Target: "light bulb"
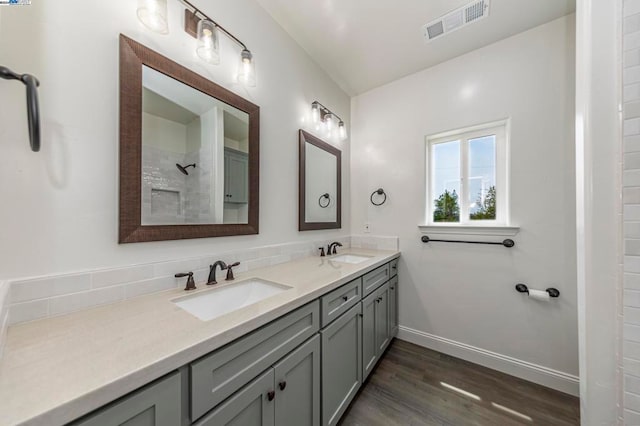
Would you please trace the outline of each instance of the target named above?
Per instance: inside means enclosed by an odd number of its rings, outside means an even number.
[[[139,20],[144,26],[150,30],[160,34],[169,34],[167,0],[138,0],[137,15]]]
[[[237,81],[242,84],[248,87],[256,87],[255,62],[253,58],[252,54],[248,49],[243,49],[240,56],[240,63],[238,68]]]
[[[210,64],[216,65],[220,63],[218,36],[216,25],[211,21],[203,19],[198,22],[197,29],[197,35],[198,41],[196,51],[197,54],[201,59]]]

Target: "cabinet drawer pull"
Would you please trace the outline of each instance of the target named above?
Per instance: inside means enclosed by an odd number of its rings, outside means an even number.
[[[275,397],[275,391],[270,391],[267,393],[267,397],[268,401],[273,401]]]
[[[376,302],[379,303],[383,300],[381,299],[383,298],[379,297],[377,299],[376,297]]]
[[[285,390],[285,389],[287,385],[286,381],[283,381],[279,383],[279,388],[281,391]]]
[[[390,287],[391,290],[394,290],[396,288],[394,287]]]
[[[348,296],[344,296],[343,295],[342,300],[346,302],[347,300],[348,302]]]

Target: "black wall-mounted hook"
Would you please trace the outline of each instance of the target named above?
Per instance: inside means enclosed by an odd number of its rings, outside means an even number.
[[[39,108],[37,88],[39,86],[39,82],[33,75],[27,74],[18,74],[3,66],[0,66],[0,78],[8,80],[17,80],[22,82],[26,87],[28,123],[30,141],[30,145],[33,152],[38,152],[40,149],[40,127]]]
[[[370,199],[371,203],[375,206],[379,206],[383,205],[386,201],[387,199],[387,195],[384,190],[383,188],[379,188],[373,192],[372,193],[370,197]],[[377,195],[382,195],[384,196],[383,200],[379,203],[374,202],[374,197],[377,193]]]

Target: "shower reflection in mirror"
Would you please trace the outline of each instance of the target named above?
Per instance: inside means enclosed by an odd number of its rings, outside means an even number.
[[[153,69],[143,65],[142,149],[142,225],[248,223],[248,185],[249,119],[248,114]]]

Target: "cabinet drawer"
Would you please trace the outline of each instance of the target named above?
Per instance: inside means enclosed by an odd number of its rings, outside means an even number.
[[[319,302],[315,301],[283,317],[276,320],[256,331],[231,343],[223,348],[190,364],[191,382],[191,409],[192,421],[196,420],[268,368],[319,330],[320,318]]]
[[[389,264],[386,264],[380,267],[379,267],[368,273],[363,276],[363,297],[369,294],[389,279]]]
[[[173,426],[180,425],[182,420],[181,407],[182,399],[180,373],[174,372],[168,376],[130,394],[90,415],[84,419],[74,423],[73,426],[119,426],[124,425],[157,426]]]
[[[398,263],[399,259],[396,258],[389,263],[390,271],[390,277],[393,277],[397,275],[398,269]]]
[[[322,319],[321,322],[321,327],[325,327],[330,323],[359,302],[362,294],[362,279],[359,278],[346,284],[322,297],[320,298]]]

